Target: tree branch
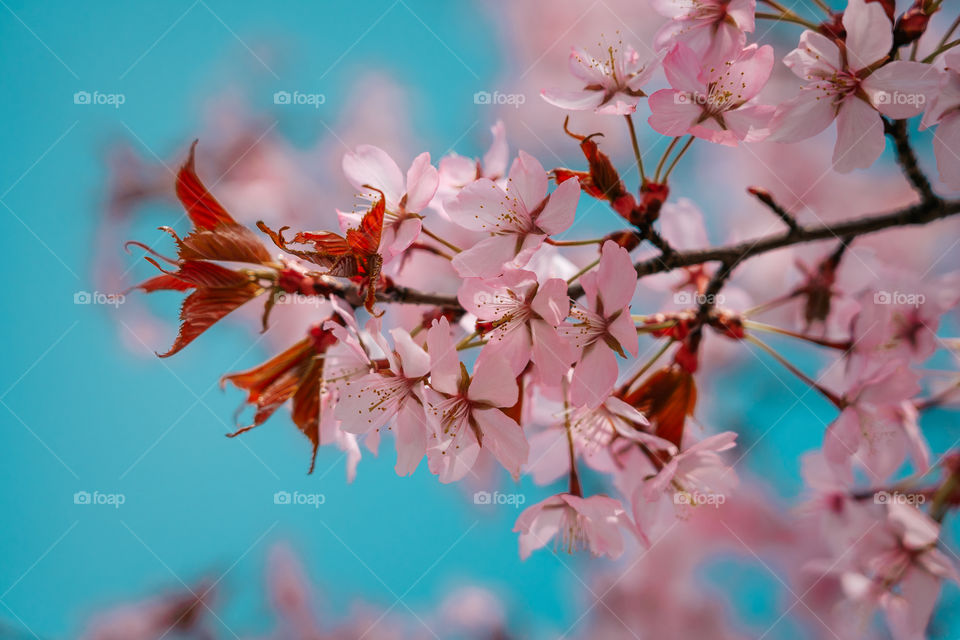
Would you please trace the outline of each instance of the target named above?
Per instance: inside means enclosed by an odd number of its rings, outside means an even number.
[[[721,262],[723,277],[716,278],[714,294],[718,291],[733,268],[748,258],[782,248],[810,242],[840,238],[845,245],[860,236],[902,226],[922,225],[960,213],[960,200],[945,201],[937,195],[920,167],[908,137],[906,120],[891,121],[884,119],[885,132],[895,143],[898,164],[914,189],[921,197],[920,203],[893,211],[830,224],[803,227],[787,212],[761,190],[751,188],[750,192],[770,208],[788,227],[787,231],[726,246],[683,252],[676,251],[651,228],[643,236],[662,251],[661,255],[635,263],[634,267],[639,277],[709,262]],[[431,305],[451,309],[463,309],[455,296],[423,292],[398,285],[392,285],[377,294],[377,301],[389,303]],[[330,281],[330,290],[351,300],[358,297],[352,286]],[[585,293],[579,282],[569,285],[568,296],[576,300]]]

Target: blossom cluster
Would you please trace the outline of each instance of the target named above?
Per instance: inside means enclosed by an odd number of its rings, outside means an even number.
[[[166,257],[139,243],[162,273],[138,285],[142,291],[185,291],[179,335],[165,357],[180,351],[221,319],[254,299],[263,299],[263,328],[275,306],[294,294],[322,301],[308,331],[260,366],[222,379],[245,392],[254,417],[233,436],[260,425],[289,402],[293,421],[316,449],[330,443],[348,452],[351,478],[364,447],[376,453],[384,430],[394,436],[397,475],[410,475],[423,463],[444,484],[479,475],[493,460],[515,480],[529,472],[540,485],[567,478],[567,489],[525,509],[515,523],[522,558],[548,544],[616,558],[632,546],[650,547],[704,505],[722,506],[737,490],[734,431],[715,433],[696,419],[699,379],[717,344],[750,345],[771,355],[838,410],[821,447],[803,462],[813,498],[811,513],[832,542],[807,568],[841,578],[843,602],[870,610],[881,608],[896,638],[921,637],[943,579],[959,579],[952,561],[938,548],[940,522],[960,498],[956,453],[934,460],[919,423],[923,411],[954,401],[957,383],[932,391],[921,368],[938,349],[957,351],[955,343],[938,335],[941,319],[960,303],[960,283],[950,275],[936,281],[876,262],[865,267],[872,278],[852,278],[842,265],[870,260],[849,247],[858,235],[898,224],[883,217],[841,236],[786,294],[760,297],[730,278],[756,248],[694,256],[707,232],[697,206],[683,197],[672,201],[671,173],[695,140],[729,146],[765,141],[788,144],[815,136],[837,121],[832,165],[839,173],[871,167],[884,151],[886,135],[895,138],[899,160],[928,210],[949,215],[925,178],[920,183],[901,122],[921,114],[920,129],[932,129],[941,182],[960,189],[960,52],[948,38],[920,62],[915,45],[942,2],[920,0],[897,20],[887,1],[853,0],[818,26],[781,7],[775,17],[807,27],[782,63],[800,79],[796,97],[777,103],[763,99],[777,60],[772,45],[747,42],[762,15],[753,0],[654,0],[651,5],[667,19],[647,56],[621,44],[597,58],[581,47],[571,51],[570,68],[581,89],[544,89],[543,99],[569,112],[586,111],[625,119],[641,182],[633,193],[596,136],[565,131],[580,145],[585,167],[548,169],[522,149],[511,159],[503,123],[493,126],[493,145],[481,161],[450,154],[435,163],[427,151],[415,157],[406,170],[378,146],[362,145],[343,156],[342,171],[362,202],[351,210],[337,210],[338,230],[307,231],[256,222],[262,236],[230,215],[199,178],[193,148],[177,175],[176,192],[193,225],[185,237],[170,229],[177,257]],[[773,332],[827,349],[835,356],[819,377],[808,377],[757,335]],[[607,204],[625,227],[599,238],[571,239],[581,198]],[[648,107],[650,129],[671,139],[653,174],[646,173],[632,115]],[[763,189],[750,190],[788,226],[777,248],[829,236],[809,233]],[[790,326],[774,326],[755,318],[792,304],[802,307]],[[638,294],[672,289],[674,304],[638,309]],[[580,472],[587,468],[606,481],[608,492],[588,491]],[[595,260],[574,262],[567,251],[596,248]],[[935,467],[941,471],[937,485],[922,484]],[[660,70],[669,86],[652,90]],[[925,500],[876,500],[909,494]],[[654,346],[641,357],[641,335]],[[906,463],[917,476],[900,479]]]

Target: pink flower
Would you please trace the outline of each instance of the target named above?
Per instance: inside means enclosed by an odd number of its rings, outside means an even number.
[[[668,48],[678,42],[684,43],[705,60],[719,64],[736,57],[746,41],[746,32],[753,32],[755,25],[756,0],[650,0],[651,7],[660,14],[671,19],[655,35],[655,46],[659,49]]]
[[[422,226],[419,214],[429,204],[437,190],[439,182],[437,169],[430,164],[430,154],[425,152],[416,157],[407,172],[405,181],[401,170],[385,151],[372,145],[359,145],[355,151],[344,155],[342,164],[345,175],[356,189],[365,190],[367,185],[382,190],[387,208],[381,242],[382,252],[385,262],[399,255],[418,238]],[[341,213],[341,224],[344,228],[356,226],[355,215]],[[345,219],[349,224],[343,225]]]
[[[837,562],[831,560],[815,563],[820,566],[829,561],[830,571],[839,574],[843,590],[847,598],[860,609],[859,623],[866,622],[877,607],[884,611],[892,636],[896,640],[914,640],[923,638],[939,594],[942,580],[948,579],[960,582],[955,566],[947,555],[937,548],[940,532],[939,524],[911,505],[894,502],[881,511],[883,515],[854,543],[852,550],[848,544]]]
[[[566,372],[574,358],[571,347],[558,333],[557,329],[568,315],[570,304],[565,280],[555,278],[546,280],[542,285],[538,284],[536,273],[520,270],[509,270],[497,278],[486,280],[471,278],[466,279],[458,294],[458,298],[465,309],[479,318],[477,325],[488,341],[478,359],[478,363],[490,358],[502,360],[508,363],[515,377],[520,376],[529,361],[533,361],[540,379],[555,382]]]
[[[376,370],[362,377],[350,379],[343,384],[334,414],[341,422],[341,428],[349,433],[360,434],[385,426],[394,418],[397,454],[396,472],[401,476],[413,473],[425,453],[427,430],[424,410],[423,383],[430,371],[430,359],[426,352],[416,344],[407,332],[397,328],[391,331],[395,347],[390,349],[380,332],[379,320],[373,318],[368,324],[368,330],[387,357],[388,368]]]
[[[623,464],[622,460],[616,459],[615,446],[621,443],[627,448],[639,443],[652,451],[674,449],[671,443],[643,430],[650,425],[645,416],[636,409],[615,396],[610,395],[598,408],[581,407],[572,411],[569,417],[570,431],[573,438],[575,454],[594,470],[606,473],[619,473]],[[565,424],[561,423],[542,430],[530,438],[532,462],[528,469],[537,484],[548,484],[568,473],[570,468],[570,458]]]
[[[548,103],[564,109],[576,111],[592,110],[600,114],[626,115],[634,112],[639,98],[646,95],[641,89],[650,79],[657,67],[657,59],[641,63],[639,54],[630,46],[621,52],[611,46],[608,50],[608,59],[604,61],[596,59],[581,49],[573,48],[569,60],[570,72],[584,83],[582,90],[566,91],[557,89],[540,91],[542,96]]]
[[[444,216],[447,216],[443,205],[464,187],[479,178],[487,178],[495,182],[503,180],[506,176],[509,158],[509,153],[504,122],[498,120],[490,130],[493,135],[493,140],[490,147],[480,161],[453,153],[443,156],[438,165],[439,185],[434,203]]]
[[[957,151],[960,147],[960,50],[953,49],[943,56],[947,65],[941,81],[939,89],[924,116],[920,128],[924,129],[937,125],[933,145],[941,180],[953,189],[960,189],[960,156]]]
[[[851,473],[850,462],[857,460],[876,483],[884,481],[898,469],[909,451],[917,471],[926,471],[929,465],[929,449],[916,423],[916,412],[910,400],[920,391],[916,373],[901,362],[889,361],[871,371],[865,371],[857,375],[842,399],[849,404],[829,427],[824,438],[823,450],[825,457],[839,477],[849,478]]]
[[[556,544],[569,553],[589,548],[595,556],[606,555],[615,559],[622,554],[624,545],[620,530],[621,526],[632,527],[620,501],[604,495],[596,495],[586,498],[564,493],[550,497],[524,510],[517,519],[514,530],[520,533],[519,546],[521,559],[527,559],[532,551],[543,547],[553,538],[557,537]]]
[[[752,103],[766,83],[774,65],[774,51],[768,44],[760,48],[755,44],[743,49],[721,64],[706,62],[691,49],[681,43],[676,45],[664,60],[664,69],[672,88],[658,91],[649,98],[651,115],[648,121],[652,128],[665,135],[680,136],[688,133],[712,142],[734,146],[740,141],[752,142],[764,139],[768,132],[766,128],[775,108],[771,106]]]
[[[445,483],[459,480],[471,470],[482,445],[517,479],[529,453],[529,446],[520,426],[499,408],[514,406],[520,393],[515,378],[506,362],[491,358],[475,367],[472,377],[459,360],[446,317],[441,319],[428,330],[427,341],[431,364],[430,387],[427,391],[428,423],[432,431],[427,453],[430,469]]]
[[[836,118],[838,134],[833,156],[834,168],[840,173],[871,166],[882,152],[885,144],[881,113],[897,120],[918,115],[923,109],[927,97],[936,86],[937,78],[930,65],[915,62],[895,61],[884,64],[893,44],[892,25],[880,2],[850,0],[842,18],[846,34],[844,52],[830,39],[811,30],[801,34],[800,46],[785,57],[784,62],[796,75],[808,82],[799,95],[779,108],[772,127],[772,139],[782,142],[795,142],[819,134]]]
[[[583,275],[580,280],[585,292],[587,307],[576,305],[571,309],[571,315],[579,322],[563,330],[574,344],[579,353],[570,388],[570,398],[575,407],[585,406],[598,407],[610,394],[618,375],[616,354],[626,358],[625,350],[636,358],[638,351],[638,339],[629,306],[636,287],[637,276],[627,251],[611,240],[603,244],[598,268]]]
[[[644,479],[640,487],[635,490],[633,498],[633,514],[638,530],[647,535],[657,536],[678,517],[683,517],[688,510],[707,504],[718,506],[725,501],[725,493],[738,483],[737,475],[719,454],[735,446],[736,432],[728,431],[706,438],[678,452],[672,445],[654,455],[658,456],[671,456],[653,477]]]
[[[547,173],[534,157],[522,151],[511,167],[505,190],[487,178],[481,178],[463,188],[457,197],[447,205],[446,209],[452,221],[465,228],[494,234],[455,256],[452,265],[462,277],[487,278],[498,276],[511,266],[519,268],[525,266],[547,235],[557,234],[567,229],[573,222],[580,193],[579,181],[575,179],[565,180],[551,195],[547,195]]]
[[[895,271],[883,281],[891,290],[869,289],[859,296],[860,310],[852,323],[852,334],[855,353],[864,357],[885,360],[900,358],[921,362],[933,355],[940,342],[936,334],[942,315],[955,306],[960,296],[960,292],[949,278],[941,278],[926,282],[921,282],[914,278],[899,277]]]

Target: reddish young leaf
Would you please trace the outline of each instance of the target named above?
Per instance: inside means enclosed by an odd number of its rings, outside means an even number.
[[[213,229],[221,224],[238,224],[209,192],[199,178],[195,170],[195,150],[199,140],[194,140],[190,148],[188,159],[180,169],[177,176],[176,191],[178,197],[195,226],[202,229]]]
[[[149,257],[145,259],[169,276],[175,278],[192,287],[209,288],[240,287],[250,282],[250,277],[245,273],[227,268],[211,262],[192,260],[185,260],[180,263],[177,271],[169,271],[163,268],[154,260]]]
[[[379,190],[368,187],[380,193],[380,197],[363,217],[358,228],[348,230],[345,237],[329,231],[313,232],[298,232],[289,243],[296,244],[313,244],[314,251],[291,249],[282,234],[289,227],[282,227],[275,232],[260,220],[256,225],[265,233],[284,251],[327,269],[324,275],[349,278],[362,277],[362,289],[365,293],[365,308],[372,313],[375,300],[376,286],[382,266],[382,256],[378,254],[385,214],[385,197]]]
[[[168,357],[180,351],[219,320],[251,299],[262,293],[263,289],[257,284],[248,282],[244,286],[224,288],[200,288],[189,295],[183,302],[180,313],[181,325],[177,338],[169,351],[158,355],[162,357]]]
[[[669,441],[680,447],[683,436],[686,418],[692,414],[695,407],[697,394],[693,376],[688,371],[677,365],[671,365],[655,372],[648,377],[640,387],[624,396],[624,401],[633,406],[647,417],[656,435]]]
[[[234,437],[258,426],[264,422],[285,402],[292,399],[292,419],[297,426],[312,442],[312,455],[309,472],[313,472],[316,455],[320,442],[320,397],[323,378],[324,359],[320,357],[336,340],[331,331],[315,326],[307,337],[265,363],[250,370],[224,376],[221,380],[221,386],[228,381],[247,392],[246,402],[256,407],[254,418],[251,424],[227,435]]]

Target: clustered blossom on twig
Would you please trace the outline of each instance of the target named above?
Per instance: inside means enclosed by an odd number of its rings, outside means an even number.
[[[816,501],[826,528],[848,540],[862,533],[855,552],[810,563],[843,574],[844,596],[853,606],[883,609],[898,640],[922,635],[942,579],[958,576],[950,560],[936,548],[941,520],[960,500],[956,456],[934,459],[920,427],[922,411],[954,401],[958,383],[935,393],[924,392],[922,364],[947,342],[936,334],[942,317],[960,302],[960,284],[950,276],[934,284],[877,263],[871,283],[844,283],[838,274],[858,236],[902,225],[922,224],[960,212],[960,203],[938,197],[918,166],[902,121],[923,114],[922,128],[932,129],[941,181],[960,189],[960,60],[948,33],[935,51],[918,61],[915,43],[943,2],[920,0],[896,21],[886,2],[854,0],[816,25],[771,2],[774,14],[762,14],[751,1],[653,2],[668,19],[648,56],[618,45],[598,58],[574,48],[569,64],[580,88],[543,91],[545,100],[564,109],[624,118],[641,181],[634,194],[594,134],[569,134],[578,141],[587,166],[549,170],[524,150],[510,163],[504,127],[494,126],[494,145],[482,162],[451,155],[434,166],[428,153],[417,155],[405,175],[389,154],[365,145],[345,156],[342,169],[363,200],[360,212],[338,212],[339,230],[295,231],[256,224],[273,246],[227,214],[196,173],[193,147],[177,178],[177,194],[193,224],[192,233],[176,240],[177,258],[148,258],[165,273],[138,285],[143,291],[190,291],[181,309],[181,330],[167,356],[181,350],[223,317],[256,298],[264,299],[263,323],[284,293],[316,297],[328,303],[306,336],[293,336],[290,348],[257,368],[223,377],[248,393],[255,428],[289,399],[295,423],[316,448],[332,443],[349,452],[352,475],[362,442],[375,452],[383,430],[394,433],[398,475],[412,474],[423,460],[441,482],[455,482],[475,473],[482,458],[492,457],[515,479],[528,470],[551,479],[567,475],[569,488],[526,509],[516,521],[522,557],[549,543],[615,557],[631,544],[650,545],[704,500],[734,492],[738,478],[724,453],[736,447],[736,432],[697,435],[698,383],[712,343],[723,340],[767,353],[837,408],[837,417],[825,432],[813,488],[821,490],[828,475],[831,499]],[[695,140],[729,146],[766,140],[790,143],[814,136],[837,121],[833,166],[839,173],[872,166],[882,154],[887,136],[921,201],[899,211],[807,228],[762,189],[749,188],[785,225],[784,233],[725,247],[689,246],[688,237],[706,237],[699,212],[690,200],[671,201],[673,171]],[[729,279],[752,256],[819,239],[837,241],[814,266],[802,266],[802,283],[777,298],[754,300]],[[771,17],[805,25],[798,47],[781,59],[801,80],[796,97],[776,105],[762,99],[777,58],[772,45],[746,42],[757,20]],[[606,203],[622,220],[625,229],[588,241],[560,237],[575,225],[580,194]],[[810,377],[760,338],[765,332],[786,335],[831,351],[837,356],[821,377]],[[459,275],[458,289],[426,292],[406,286],[409,256],[422,253]],[[681,274],[667,286],[688,296],[678,304],[640,310],[633,302],[648,275],[669,271]],[[632,116],[645,99],[652,130],[671,138],[657,165],[643,164]],[[929,496],[929,506],[868,503],[862,496],[883,489]],[[756,317],[796,301],[804,308],[794,328],[765,324]],[[605,476],[619,497],[586,490],[577,465],[585,465]],[[575,266],[564,255],[565,246],[596,245],[596,260]],[[394,313],[394,304],[421,304],[418,321]],[[652,358],[640,358],[640,335],[655,341]],[[896,480],[908,457],[917,478]],[[660,68],[670,87],[650,91]],[[926,481],[934,467],[942,471],[937,485]],[[435,231],[454,225],[456,235]]]

